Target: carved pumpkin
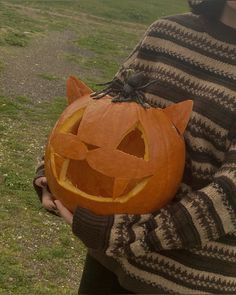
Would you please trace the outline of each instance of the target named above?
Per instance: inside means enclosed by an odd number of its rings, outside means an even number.
[[[69,105],[62,114],[51,133],[47,144],[45,160],[46,166],[46,174],[50,189],[55,197],[59,199],[72,213],[78,205],[89,209],[98,214],[103,215],[117,213],[132,213],[137,214],[151,212],[160,208],[170,201],[176,193],[182,177],[185,160],[185,146],[182,134],[186,127],[192,108],[192,101],[185,101],[168,107],[164,109],[154,108],[146,109],[135,103],[112,103],[109,96],[99,100],[94,100],[90,98],[91,91],[85,84],[71,76],[67,83],[67,93]]]

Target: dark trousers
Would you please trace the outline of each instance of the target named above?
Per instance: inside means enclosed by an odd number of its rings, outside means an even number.
[[[107,269],[96,260],[88,254],[87,254],[79,289],[78,294],[132,294],[132,292],[128,291],[121,287],[116,276],[112,272]]]

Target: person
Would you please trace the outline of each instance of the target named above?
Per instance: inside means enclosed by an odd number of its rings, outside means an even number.
[[[184,14],[165,17],[158,20],[149,27],[142,39],[121,67],[115,78],[124,83],[130,69],[135,73],[143,73],[148,81],[154,81],[144,91],[146,102],[154,107],[164,107],[191,98],[194,103],[191,118],[184,135],[186,146],[186,162],[183,180],[173,201],[163,208],[153,213],[137,215],[127,214],[120,214],[105,216],[99,216],[83,208],[77,208],[73,216],[59,201],[54,201],[45,188],[46,178],[36,177],[35,184],[41,195],[43,187],[47,202],[46,208],[50,210],[57,209],[62,217],[70,224],[75,235],[79,237],[89,250],[79,292],[88,294],[97,293],[111,294],[116,293],[195,294],[236,294],[236,125],[236,1],[218,0],[188,0],[193,12]],[[112,94],[112,82],[109,86]]]

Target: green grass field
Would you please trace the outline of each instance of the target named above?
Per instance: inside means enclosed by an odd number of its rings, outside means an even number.
[[[43,152],[47,136],[56,120],[66,105],[65,97],[55,97],[49,100],[36,101],[29,97],[19,95],[15,97],[0,96],[0,222],[1,226],[0,237],[0,295],[15,294],[44,295],[67,294],[76,294],[86,249],[73,235],[69,227],[57,217],[52,216],[44,211],[36,197],[32,187],[32,181],[37,159]],[[83,74],[83,78],[93,89],[97,82],[106,81],[111,79],[121,63],[144,33],[146,27],[154,20],[165,15],[184,12],[188,10],[186,0],[119,0],[62,0],[58,1],[16,0],[5,0],[0,3],[0,72],[7,67],[3,53],[19,47],[29,48],[36,39],[46,35],[50,32],[63,31],[73,31],[75,35],[74,44],[81,50],[79,54],[65,54],[64,59],[79,66]],[[41,73],[38,78],[54,83],[58,79],[57,75],[49,73]]]

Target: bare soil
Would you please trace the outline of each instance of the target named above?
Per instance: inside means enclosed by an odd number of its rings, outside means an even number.
[[[45,35],[39,36],[31,41],[30,45],[26,47],[5,47],[0,48],[0,58],[3,62],[3,69],[0,74],[0,83],[1,95],[9,97],[26,96],[39,101],[46,100],[58,96],[65,96],[65,85],[67,77],[71,75],[81,76],[81,70],[78,65],[69,61],[64,57],[67,55],[79,53],[81,54],[80,50],[73,42],[76,37],[74,32],[70,31],[65,31],[63,32],[49,32]]]

